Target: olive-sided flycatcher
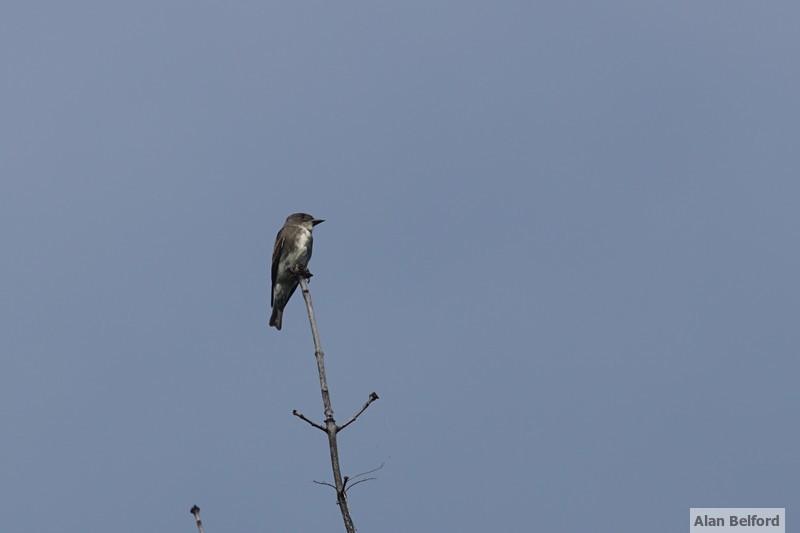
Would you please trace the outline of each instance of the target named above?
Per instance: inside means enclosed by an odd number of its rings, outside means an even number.
[[[272,312],[269,324],[280,331],[282,324],[282,314],[285,306],[298,286],[299,276],[310,277],[307,266],[311,256],[313,243],[312,231],[313,227],[325,221],[304,213],[295,213],[288,216],[282,228],[277,234],[272,257],[271,277],[272,283],[271,298]]]

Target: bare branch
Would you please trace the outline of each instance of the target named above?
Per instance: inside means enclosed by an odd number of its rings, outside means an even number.
[[[351,477],[350,480],[354,480],[357,479],[362,476],[370,474],[376,472],[380,470],[384,467],[385,463],[383,462],[382,461],[381,465],[371,470],[357,474],[356,475]]]
[[[193,505],[191,509],[190,508],[190,513],[194,516],[197,528],[199,533],[204,533],[204,530],[200,516],[200,509],[197,505]]]
[[[361,483],[372,480],[376,480],[378,478],[372,477],[368,477],[370,478],[365,478],[361,480],[357,481],[349,486],[345,490],[346,493],[355,486]]]
[[[334,486],[333,484],[326,482],[322,482],[314,480],[311,480],[316,484],[328,486],[336,490],[335,484]]]
[[[302,291],[312,332],[315,351],[315,357],[318,371],[325,418],[325,429],[328,439],[332,471],[337,498],[337,503],[341,512],[345,528],[348,533],[355,533],[356,529],[350,514],[345,492],[345,484],[342,479],[337,440],[337,426],[335,422],[333,409],[327,382],[324,363],[324,353],[322,349],[307,278],[300,276],[298,281]]]
[[[327,431],[325,427],[305,417],[302,413],[297,410],[293,410],[292,413],[295,416],[303,420],[312,426],[324,432]]]
[[[379,397],[376,392],[371,392],[368,399],[359,411],[352,416],[346,423],[340,426],[337,426],[337,433],[341,431],[354,422],[370,405],[370,404],[379,399]]]
[[[382,462],[381,465],[371,470],[357,474],[353,477],[349,477],[345,476],[344,480],[345,490],[345,494],[354,486],[365,481],[375,480],[378,478],[372,477],[366,478],[355,482],[348,486],[348,483],[357,479],[360,477],[373,473],[380,470],[384,467],[385,463],[386,462]]]

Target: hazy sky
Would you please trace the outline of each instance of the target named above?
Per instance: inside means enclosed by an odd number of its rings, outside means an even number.
[[[309,326],[298,295],[286,307],[283,332],[268,329],[269,263],[274,236],[287,214],[304,210],[328,221],[316,229],[312,284],[336,414],[343,421],[375,390],[382,396],[341,438],[342,466],[351,475],[386,463],[378,478],[350,492],[353,517],[362,532],[688,532],[688,508],[710,506],[784,507],[793,522],[800,469],[798,415],[800,223],[800,5],[795,1],[519,1],[219,2],[209,1],[69,2],[5,0],[0,9],[0,529],[7,533],[193,533],[190,505],[200,505],[208,533],[341,531],[333,492],[311,481],[331,479],[325,437],[290,415],[293,409],[322,418]]]

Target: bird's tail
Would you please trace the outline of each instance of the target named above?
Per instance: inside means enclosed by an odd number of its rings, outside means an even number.
[[[274,326],[277,330],[281,330],[282,322],[282,314],[283,310],[273,306],[272,314],[269,322],[269,326]]]

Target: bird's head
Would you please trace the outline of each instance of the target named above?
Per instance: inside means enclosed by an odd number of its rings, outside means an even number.
[[[325,221],[322,219],[315,219],[312,215],[305,213],[295,213],[288,216],[286,220],[287,224],[300,226],[310,230],[315,226]]]

